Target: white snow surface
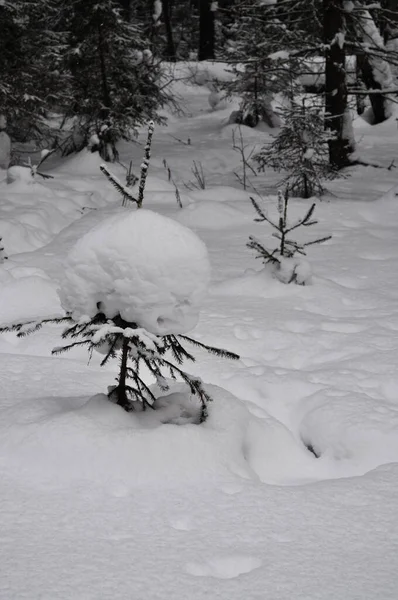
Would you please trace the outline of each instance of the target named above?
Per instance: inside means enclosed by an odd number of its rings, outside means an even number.
[[[139,325],[156,334],[183,333],[192,330],[198,321],[200,307],[206,293],[210,277],[210,265],[205,244],[189,229],[166,217],[145,209],[136,210],[126,209],[104,221],[85,234],[76,244],[67,256],[60,294],[63,307],[77,320],[86,315],[95,316],[99,307],[109,319],[119,314],[125,320]]]
[[[158,212],[167,234],[175,226],[192,251],[193,235],[179,223],[192,228],[207,246],[212,269],[209,294],[202,298],[199,322],[189,335],[197,340],[240,353],[240,361],[229,361],[188,346],[198,360],[183,367],[203,380],[211,398],[208,421],[198,426],[198,403],[181,383],[173,383],[167,393],[154,387],[156,410],[127,414],[103,395],[114,382],[118,361],[100,368],[98,354],[89,363],[82,348],[51,358],[51,348],[60,345],[61,326],[45,327],[32,337],[19,338],[10,333],[0,336],[0,532],[0,600],[166,600],[172,599],[207,600],[396,600],[398,586],[397,531],[398,457],[398,248],[397,175],[394,170],[354,167],[348,178],[327,183],[332,194],[316,204],[316,227],[296,232],[299,242],[332,234],[326,244],[310,246],[300,274],[313,277],[311,286],[288,285],[275,278],[245,246],[251,234],[272,248],[276,241],[266,223],[256,223],[249,197],[256,191],[239,189],[235,174],[241,166],[231,144],[230,109],[210,111],[207,100],[209,88],[180,80],[195,67],[194,63],[172,66],[179,80],[174,85],[185,104],[185,116],[169,115],[169,126],[155,131],[150,172],[144,206]],[[47,160],[53,180],[0,184],[0,232],[9,258],[0,268],[0,322],[63,314],[56,290],[65,284],[65,259],[80,243],[97,266],[98,253],[89,251],[87,239],[108,231],[123,219],[127,224],[138,214],[120,207],[121,200],[99,171],[100,157],[85,152],[57,163],[53,156]],[[396,154],[395,120],[372,127],[360,118],[353,121],[360,155],[387,167]],[[251,181],[270,212],[275,208],[278,175],[268,170]],[[126,233],[113,238],[100,263],[106,267],[121,251],[137,242]],[[125,143],[120,146],[121,161],[139,171],[143,145]],[[202,163],[206,179],[206,190],[186,190],[193,159]],[[211,80],[230,76],[221,63],[204,63],[196,72]],[[243,129],[244,143],[257,145],[270,140],[272,132]],[[166,157],[183,197],[183,209],[179,209],[162,160]],[[293,223],[313,202],[291,198],[288,219]],[[149,278],[154,261],[144,260],[140,285]],[[123,168],[112,164],[111,170],[123,181]],[[177,281],[185,291],[192,273]],[[76,255],[76,280],[83,278]],[[162,232],[155,228],[158,249]],[[138,139],[145,143],[145,128]]]

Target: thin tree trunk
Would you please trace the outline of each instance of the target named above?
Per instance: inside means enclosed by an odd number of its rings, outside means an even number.
[[[323,0],[323,17],[325,52],[325,127],[330,130],[334,137],[329,143],[329,156],[331,164],[340,169],[350,164],[349,155],[354,149],[352,140],[346,126],[348,115],[348,99],[346,79],[344,39],[345,31],[345,20],[343,11],[342,0]]]
[[[199,61],[206,60],[214,60],[215,56],[215,24],[214,11],[211,10],[212,4],[212,0],[199,0],[199,42],[198,59]]]

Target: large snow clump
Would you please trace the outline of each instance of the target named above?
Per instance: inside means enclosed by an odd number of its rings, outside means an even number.
[[[154,334],[184,333],[196,326],[200,309],[210,278],[210,266],[206,246],[191,230],[170,219],[148,210],[141,209],[137,211],[123,211],[92,229],[79,240],[68,255],[60,293],[63,308],[77,320],[85,316],[93,317],[100,309],[110,319],[118,314],[127,321],[136,323]]]

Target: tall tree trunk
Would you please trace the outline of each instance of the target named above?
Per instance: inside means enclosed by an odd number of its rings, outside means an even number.
[[[215,57],[215,14],[212,8],[213,0],[199,0],[199,39],[198,60],[213,60]]]
[[[394,83],[390,65],[383,54],[385,50],[384,41],[374,20],[368,10],[364,9],[361,10],[361,5],[358,1],[355,6],[359,9],[355,11],[354,29],[357,37],[364,46],[369,45],[371,53],[374,48],[381,50],[377,55],[367,52],[366,50],[359,55],[357,59],[362,72],[362,78],[367,88],[371,90],[386,89],[394,87]],[[374,116],[374,124],[383,122],[393,114],[393,102],[389,94],[369,94]]]
[[[171,0],[162,0],[162,9],[164,22],[165,26],[167,43],[166,48],[165,58],[171,61],[176,62],[176,52],[171,21]]]
[[[354,149],[350,129],[347,125],[349,117],[348,100],[346,77],[344,40],[345,30],[345,19],[343,11],[342,0],[323,0],[323,21],[325,49],[325,128],[330,129],[334,137],[329,143],[329,155],[331,164],[340,169],[350,164],[349,155]]]

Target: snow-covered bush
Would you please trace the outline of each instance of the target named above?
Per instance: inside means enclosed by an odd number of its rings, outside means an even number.
[[[316,108],[306,108],[304,104],[300,106],[293,103],[291,108],[283,110],[284,124],[280,131],[271,144],[264,146],[254,158],[257,162],[260,171],[269,166],[278,172],[283,171],[287,173],[279,183],[282,187],[286,186],[292,195],[308,198],[314,195],[320,195],[325,192],[321,181],[335,179],[338,175],[337,170],[330,164],[328,143],[331,138],[331,133],[325,130],[323,116]]]
[[[109,388],[109,398],[128,411],[144,409],[156,400],[148,384],[148,376],[163,390],[169,390],[167,378],[183,380],[201,403],[201,422],[206,418],[206,406],[210,398],[199,379],[188,374],[182,368],[183,361],[195,359],[184,347],[183,343],[190,343],[220,356],[238,358],[235,354],[207,346],[184,335],[197,324],[200,307],[210,279],[210,266],[205,245],[193,232],[179,223],[150,211],[141,209],[137,211],[122,211],[91,230],[78,241],[67,256],[64,276],[61,283],[60,298],[67,316],[59,319],[47,319],[38,323],[15,324],[0,331],[17,331],[20,336],[36,331],[47,322],[69,323],[62,336],[71,342],[52,351],[57,354],[78,346],[86,346],[90,354],[95,350],[104,355],[102,366],[115,357],[120,357],[120,367],[116,386]]]
[[[295,283],[301,285],[305,285],[311,282],[311,269],[309,263],[294,255],[298,254],[302,256],[306,255],[305,248],[311,245],[318,244],[331,239],[331,235],[303,243],[290,239],[289,234],[300,227],[308,227],[318,223],[312,218],[315,208],[315,202],[309,209],[303,217],[291,223],[288,220],[288,190],[283,195],[281,191],[278,192],[278,220],[272,220],[260,207],[254,198],[250,198],[258,216],[254,221],[261,222],[265,221],[270,224],[275,231],[272,235],[279,240],[279,246],[269,251],[262,243],[251,235],[247,246],[257,252],[257,258],[261,258],[266,265],[270,265],[276,278],[285,283]]]

